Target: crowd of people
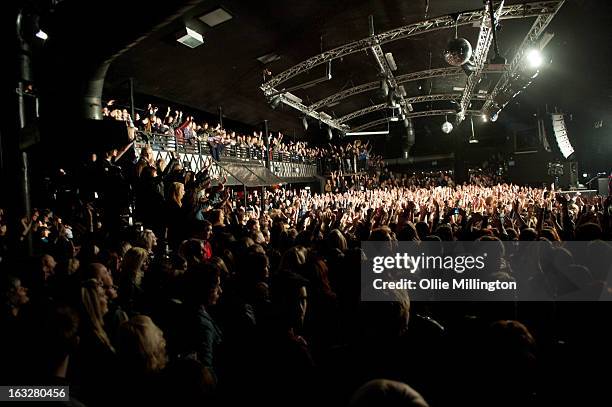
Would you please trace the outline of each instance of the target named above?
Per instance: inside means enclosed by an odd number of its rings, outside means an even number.
[[[612,197],[563,196],[554,191],[510,184],[455,183],[450,172],[404,174],[359,163],[354,155],[368,144],[355,143],[331,149],[336,164],[322,192],[278,186],[265,190],[249,190],[245,196],[209,176],[208,171],[187,171],[175,155],[169,163],[154,160],[151,147],[144,147],[138,159],[107,150],[70,177],[75,184],[55,193],[51,208],[36,210],[11,223],[12,214],[0,210],[1,328],[0,384],[70,385],[72,405],[234,405],[247,402],[257,405],[446,406],[456,405],[505,406],[567,405],[599,389],[598,377],[568,378],[558,364],[580,371],[586,361],[609,361],[608,334],[599,327],[611,323],[607,302],[585,308],[548,304],[463,304],[413,303],[401,293],[393,302],[360,302],[360,266],[365,261],[361,241],[543,241],[550,245],[552,264],[561,268],[577,261],[559,244],[564,241],[592,241],[592,252],[612,259]],[[605,273],[576,265],[576,276],[610,294]],[[520,260],[507,255],[503,272],[508,280],[520,273]],[[545,278],[553,295],[561,289],[551,274]],[[580,391],[559,394],[557,388],[571,384]],[[592,321],[600,317],[598,325],[584,321],[586,311]]]
[[[176,144],[193,148],[198,143],[204,143],[209,148],[205,149],[217,162],[225,155],[237,157],[263,160],[265,156],[266,144],[261,131],[250,134],[243,134],[223,128],[220,124],[212,125],[204,121],[199,121],[192,115],[168,107],[164,112],[149,103],[142,116],[138,112],[133,119],[127,109],[114,108],[115,101],[111,100],[108,105],[103,108],[102,115],[105,119],[123,121],[138,130],[144,140],[155,147],[165,150],[177,150]],[[330,144],[323,146],[311,145],[304,141],[291,140],[281,133],[270,133],[268,141],[270,160],[317,163],[322,172],[327,173],[333,170],[340,170],[354,173],[367,170],[370,166],[381,167],[382,157],[372,154],[372,149],[368,142],[362,143],[360,139],[353,142]]]
[[[427,188],[439,186],[450,187],[454,186],[454,180],[452,175],[452,171],[414,172],[412,174],[404,173],[395,173],[387,168],[381,166],[378,170],[359,174],[344,173],[341,171],[332,171],[325,184],[324,192],[328,193],[333,192],[345,192],[351,189],[370,190],[387,187],[392,188]]]

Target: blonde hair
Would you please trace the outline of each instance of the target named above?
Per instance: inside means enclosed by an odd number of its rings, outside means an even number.
[[[132,245],[128,242],[122,242],[119,247],[117,251],[118,255],[121,257],[125,256],[125,255],[129,249],[130,250],[132,247]]]
[[[401,382],[384,379],[376,379],[366,383],[357,390],[353,395],[349,404],[350,407],[360,407],[382,405],[403,405],[407,407],[428,407],[429,405],[419,393],[408,385]]]
[[[168,198],[173,201],[177,203],[179,206],[183,206],[181,202],[178,198],[178,191],[182,188],[184,192],[184,184],[179,182],[172,182],[170,185],[168,193]]]
[[[144,373],[155,372],[160,372],[167,364],[166,345],[162,330],[154,324],[150,317],[143,315],[137,315],[121,324],[119,335],[119,357],[129,366]]]
[[[133,247],[128,250],[123,259],[121,267],[121,279],[128,279],[134,282],[138,286],[140,286],[144,272],[142,269],[143,264],[148,258],[148,251],[139,247]]]
[[[150,229],[146,229],[139,233],[138,240],[138,242],[139,246],[147,250],[147,251],[151,251],[153,247],[153,243],[155,238],[155,236],[154,232]]]
[[[140,156],[141,160],[137,163],[136,168],[136,173],[138,177],[140,177],[144,168],[148,166],[154,167],[154,157],[152,147],[148,145],[141,148]]]
[[[67,262],[67,271],[68,275],[72,275],[73,274],[79,269],[80,265],[80,261],[76,258],[69,258]]]
[[[340,230],[336,229],[333,229],[330,233],[328,237],[329,242],[331,247],[334,248],[338,249],[344,252],[348,249],[348,245],[346,239]]]
[[[114,349],[104,328],[104,324],[103,319],[104,315],[100,306],[100,295],[105,295],[99,292],[100,285],[99,281],[94,278],[83,281],[81,284],[80,295],[80,299],[83,315],[83,319],[87,321],[96,337],[105,345],[114,352]]]

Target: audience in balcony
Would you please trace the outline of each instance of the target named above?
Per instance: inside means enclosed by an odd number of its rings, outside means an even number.
[[[197,149],[197,142],[205,146],[210,155],[218,162],[224,154],[246,159],[266,160],[265,143],[262,132],[255,132],[251,135],[239,133],[222,128],[220,124],[213,126],[206,122],[198,123],[194,116],[187,116],[182,112],[168,107],[163,118],[158,115],[158,108],[149,104],[145,111],[147,115],[142,120],[138,113],[134,121],[126,109],[111,109],[115,101],[103,108],[103,118],[125,121],[136,127],[141,133],[145,141],[157,148],[169,151],[176,151],[175,142],[195,153],[204,153]],[[346,173],[367,170],[369,166],[380,166],[380,157],[372,157],[372,149],[367,142],[363,144],[359,141],[336,144],[330,144],[326,147],[312,146],[303,141],[288,140],[281,132],[269,134],[269,156],[270,160],[314,163],[319,162],[321,169],[325,172],[340,170]],[[173,138],[169,141],[168,136]]]

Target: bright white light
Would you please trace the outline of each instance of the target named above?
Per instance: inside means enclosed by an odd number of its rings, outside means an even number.
[[[583,178],[587,178],[588,176],[588,174],[586,173],[584,173],[582,174]]]
[[[354,132],[348,132],[347,131],[346,136],[356,136],[375,135],[388,135],[389,133],[388,129],[387,131],[374,131]]]
[[[483,122],[487,122],[488,120],[487,116],[485,115],[487,114],[483,114],[482,117]]]
[[[453,130],[453,124],[447,121],[443,123],[441,128],[444,133],[447,134],[451,133]]]
[[[40,30],[34,35],[37,37],[43,40],[47,40],[48,39],[48,35],[42,30],[38,29]]]
[[[526,55],[527,60],[529,64],[532,68],[538,68],[542,65],[543,61],[543,57],[540,51],[536,49],[531,49],[533,50],[528,51]]]

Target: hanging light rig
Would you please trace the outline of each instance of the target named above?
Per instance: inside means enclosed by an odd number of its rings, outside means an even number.
[[[479,143],[479,140],[476,138],[474,129],[473,116],[470,116],[471,128],[471,135],[468,141],[471,144],[475,144]]]

